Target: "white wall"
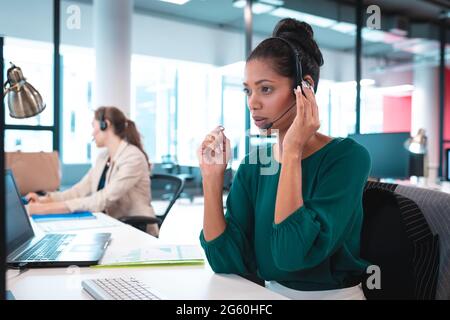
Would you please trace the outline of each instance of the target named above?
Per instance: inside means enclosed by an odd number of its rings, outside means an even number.
[[[225,31],[211,28],[158,18],[140,14],[135,14],[133,24],[133,52],[141,54],[198,62],[207,63],[215,65],[223,65],[235,62],[241,60],[244,55],[244,35],[236,32]]]
[[[30,0],[13,1],[9,0],[0,0],[0,35],[44,41],[52,41],[52,14],[53,0],[40,0],[36,1]]]

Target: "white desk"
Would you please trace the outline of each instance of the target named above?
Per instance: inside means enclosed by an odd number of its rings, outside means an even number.
[[[81,287],[81,281],[85,279],[103,277],[132,276],[147,283],[169,299],[182,300],[186,299],[203,300],[227,299],[258,300],[278,300],[286,298],[241,277],[236,275],[229,275],[215,274],[211,269],[206,261],[205,265],[195,266],[174,266],[123,268],[80,268],[76,267],[64,268],[31,269],[16,277],[19,271],[9,270],[7,274],[7,285],[17,299],[92,299]],[[139,245],[151,244],[159,240],[130,226],[120,223],[117,226],[73,231],[77,232],[111,232],[112,240],[105,255],[113,253],[114,251]],[[111,218],[102,214],[97,214],[99,223]]]

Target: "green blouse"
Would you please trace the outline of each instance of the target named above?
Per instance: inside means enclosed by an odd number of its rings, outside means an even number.
[[[231,190],[227,198],[226,229],[221,235],[210,241],[206,241],[202,231],[200,235],[200,241],[210,265],[215,272],[245,275],[255,274],[267,281],[276,281],[290,288],[300,290],[327,290],[343,288],[355,285],[359,282],[368,265],[360,256],[360,236],[363,216],[362,199],[363,189],[370,170],[370,158],[366,149],[350,138],[335,138],[315,153],[302,160],[302,188],[304,205],[279,224],[274,224],[274,214],[277,190],[281,167],[273,174],[262,174],[269,164],[258,156],[258,161],[252,161],[255,157],[249,153],[241,164],[234,178]],[[268,160],[275,161],[271,153],[272,146],[257,150],[266,152]]]

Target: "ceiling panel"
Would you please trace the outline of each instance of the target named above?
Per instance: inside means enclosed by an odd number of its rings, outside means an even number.
[[[182,6],[157,0],[134,0],[135,10],[141,13],[158,16],[169,19],[180,20],[212,27],[243,32],[245,28],[242,8],[233,7],[233,0],[191,0]],[[417,17],[434,18],[443,8],[423,0],[364,0],[367,3],[380,5],[382,12],[396,12]],[[346,51],[354,51],[355,45],[355,35],[336,31],[329,28],[323,28],[313,25],[316,39],[320,47],[330,49]],[[397,58],[410,58],[412,54],[407,54],[401,50],[394,49],[392,45],[386,43],[363,41],[363,54],[369,56],[389,56]],[[260,37],[270,36],[273,29],[280,18],[267,14],[254,14],[253,19],[253,32]],[[339,3],[354,4],[356,0],[301,0],[302,7],[314,11],[314,7],[323,9],[327,5]],[[286,7],[298,6],[300,0],[285,0]],[[92,0],[76,0],[79,2],[92,3]],[[428,0],[432,1],[448,1],[446,0]]]

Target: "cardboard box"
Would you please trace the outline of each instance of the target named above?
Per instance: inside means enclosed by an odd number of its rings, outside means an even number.
[[[5,152],[5,163],[6,167],[12,170],[21,195],[25,195],[30,192],[44,191],[46,192],[55,191],[59,188],[61,180],[61,174],[60,169],[59,156],[57,151],[51,152],[22,152]]]

